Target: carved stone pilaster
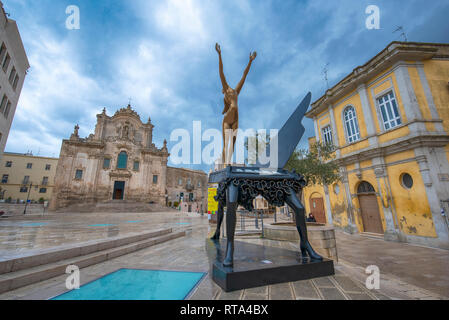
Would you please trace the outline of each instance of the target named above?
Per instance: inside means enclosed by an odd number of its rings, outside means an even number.
[[[374,171],[376,178],[379,178],[386,177],[386,171],[383,166],[376,166],[374,169]]]
[[[430,170],[428,164],[427,157],[425,156],[418,156],[416,159],[420,168],[420,170],[423,180],[425,186],[429,188],[432,187],[433,183],[430,173]]]

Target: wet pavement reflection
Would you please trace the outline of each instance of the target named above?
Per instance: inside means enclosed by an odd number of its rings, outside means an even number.
[[[51,248],[68,246],[85,242],[144,232],[162,228],[170,227],[174,230],[190,228],[204,219],[195,219],[200,215],[175,212],[151,213],[77,213],[49,215],[45,217],[39,217],[39,220],[24,217],[24,220],[0,220],[0,260],[32,253]]]

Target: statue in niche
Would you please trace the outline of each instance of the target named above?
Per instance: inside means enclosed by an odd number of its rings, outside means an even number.
[[[129,128],[126,124],[123,128],[123,134],[122,138],[127,139],[129,138]]]

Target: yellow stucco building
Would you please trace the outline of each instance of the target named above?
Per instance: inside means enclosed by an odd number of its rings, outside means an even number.
[[[364,65],[357,68],[313,103],[306,116],[314,120],[316,140],[334,143],[336,160],[340,167],[341,181],[331,186],[314,186],[306,188],[304,192],[306,212],[314,212],[318,219],[352,233],[382,234],[386,240],[401,241],[449,249],[448,221],[442,209],[449,213],[449,44],[439,44],[404,42],[393,42]]]
[[[1,190],[0,195],[0,200],[10,200],[14,202],[18,200],[25,201],[28,199],[34,201],[39,201],[39,199],[50,200],[52,195],[58,158],[39,157],[28,154],[9,153],[5,152],[1,158],[0,169],[0,186]]]

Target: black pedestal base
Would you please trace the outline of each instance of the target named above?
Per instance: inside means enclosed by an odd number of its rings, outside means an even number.
[[[251,244],[239,241],[235,241],[234,261],[234,267],[224,267],[222,263],[225,256],[226,245],[226,241],[222,240],[220,241],[206,240],[206,245],[211,267],[212,279],[226,292],[268,285],[309,279],[334,275],[334,266],[332,260],[324,259],[321,261],[315,261],[308,258],[302,258],[299,252],[283,249]]]

